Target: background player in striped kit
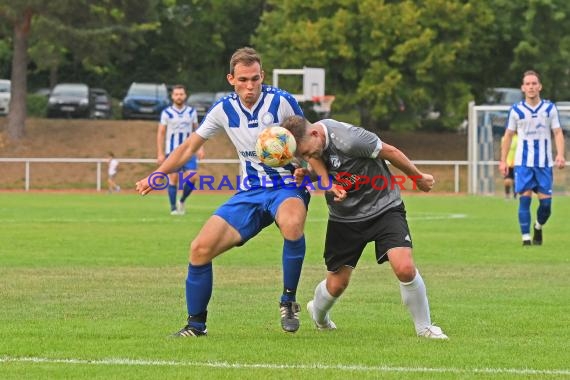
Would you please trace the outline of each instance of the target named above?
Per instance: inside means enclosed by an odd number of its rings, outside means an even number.
[[[157,132],[157,164],[162,164],[166,158],[196,130],[198,126],[198,120],[196,110],[186,104],[187,94],[184,85],[175,85],[171,92],[172,105],[166,108],[162,111],[160,121]],[[190,177],[190,179],[183,184],[182,195],[178,204],[176,202],[178,186],[178,178],[180,172],[186,178],[197,171],[197,156],[200,160],[205,156],[202,147],[197,153],[197,155],[193,156],[178,169],[177,172],[168,174],[169,179],[168,194],[170,205],[171,215],[181,215],[185,214],[185,201],[192,191],[197,177],[196,175]]]
[[[519,205],[518,216],[522,236],[523,246],[536,245],[541,245],[543,241],[542,228],[551,214],[551,209],[553,178],[552,165],[561,169],[565,167],[565,151],[564,138],[558,116],[558,112],[553,102],[539,98],[542,87],[539,74],[534,71],[526,71],[523,75],[521,90],[525,95],[525,99],[511,107],[501,148],[501,155],[499,169],[504,176],[508,173],[508,166],[506,162],[507,156],[513,135],[517,132],[518,138],[514,169],[515,179],[515,190],[519,195]],[[533,235],[531,244],[530,230],[531,218],[530,207],[533,192],[537,193],[539,201]],[[553,161],[552,154],[552,134],[554,136],[557,153]]]
[[[291,165],[280,168],[271,168],[261,163],[255,152],[255,143],[261,130],[272,125],[279,124],[288,116],[303,114],[300,106],[290,94],[277,88],[263,85],[264,76],[259,55],[253,48],[240,48],[232,55],[227,80],[234,88],[235,92],[220,99],[212,107],[195,133],[173,152],[156,171],[170,173],[186,161],[210,138],[224,129],[236,148],[241,164],[241,178],[248,178],[248,186],[240,187],[239,191],[214,212],[191,243],[186,288],[186,297],[188,313],[188,324],[174,335],[181,337],[193,337],[206,335],[207,307],[212,293],[213,279],[212,260],[229,249],[244,244],[266,227],[275,222],[284,238],[282,257],[284,290],[280,300],[281,326],[285,332],[296,332],[299,327],[299,305],[296,301],[296,291],[305,254],[304,226],[310,195],[307,189],[294,186],[273,186],[281,181],[286,183],[295,182],[291,175],[295,168]],[[137,190],[143,195],[153,190],[148,176],[137,182]]]

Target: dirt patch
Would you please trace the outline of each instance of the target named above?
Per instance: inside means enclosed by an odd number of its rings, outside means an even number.
[[[26,127],[26,137],[16,143],[8,140],[5,132],[6,118],[0,118],[0,158],[89,158],[104,159],[111,150],[117,158],[139,158],[154,159],[156,155],[156,122],[148,121],[96,120],[27,119]],[[467,160],[467,135],[450,134],[406,133],[383,132],[379,136],[386,142],[399,148],[413,160]],[[31,188],[40,189],[95,189],[98,166],[94,163],[32,163],[30,167],[31,179]],[[24,183],[25,167],[24,163],[10,163],[0,162],[1,189],[23,189]],[[135,182],[156,168],[156,164],[138,164],[122,163],[119,170],[118,181],[124,188],[131,188]],[[225,133],[220,133],[205,145],[207,158],[237,158],[236,151]],[[200,164],[200,174],[211,175],[217,178],[222,175],[235,176],[240,172],[237,164]],[[451,184],[453,172],[451,167],[434,167],[429,169],[446,183]],[[103,186],[106,176],[107,166],[102,165]]]

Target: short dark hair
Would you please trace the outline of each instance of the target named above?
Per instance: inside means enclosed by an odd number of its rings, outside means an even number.
[[[234,73],[235,66],[240,63],[249,66],[257,62],[261,68],[262,63],[261,62],[261,58],[254,48],[248,47],[244,47],[235,51],[230,60],[230,74],[233,75]]]
[[[303,117],[295,115],[288,117],[282,122],[280,126],[290,131],[298,143],[302,142],[306,135],[309,122]]]
[[[533,70],[529,70],[525,71],[522,78],[522,82],[524,83],[524,79],[526,76],[533,75],[537,77],[539,83],[541,83],[541,78],[539,73]]]
[[[185,94],[187,92],[186,87],[184,85],[180,84],[177,84],[172,87],[172,91],[174,91],[176,89],[180,89],[184,90]]]

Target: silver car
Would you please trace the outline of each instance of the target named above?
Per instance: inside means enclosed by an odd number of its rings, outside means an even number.
[[[10,80],[0,79],[0,115],[7,115],[9,111],[9,106],[11,95],[11,82]]]

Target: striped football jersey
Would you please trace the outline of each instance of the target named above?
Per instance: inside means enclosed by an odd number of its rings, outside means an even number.
[[[518,143],[515,155],[515,166],[538,167],[542,168],[553,166],[552,150],[552,130],[560,127],[558,112],[555,105],[547,100],[541,100],[537,106],[533,108],[523,101],[515,104],[510,108],[507,124],[507,128],[518,134]]]

